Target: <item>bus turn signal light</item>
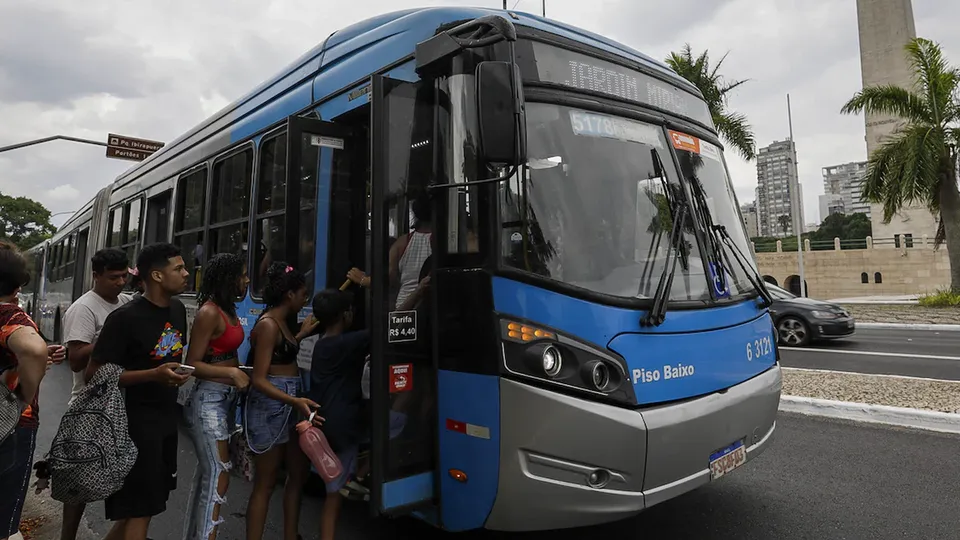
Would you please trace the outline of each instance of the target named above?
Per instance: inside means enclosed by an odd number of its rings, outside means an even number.
[[[507,336],[511,339],[518,340],[524,342],[530,342],[539,339],[551,339],[555,337],[553,333],[528,325],[523,325],[513,322],[507,323]]]
[[[463,471],[456,469],[450,469],[448,472],[453,479],[459,482],[463,483],[467,483],[467,475]]]

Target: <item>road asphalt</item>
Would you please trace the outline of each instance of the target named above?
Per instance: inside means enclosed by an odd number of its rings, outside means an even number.
[[[800,539],[819,538],[865,540],[914,538],[933,539],[957,538],[960,522],[955,501],[960,500],[960,460],[956,459],[960,436],[882,427],[781,413],[777,434],[772,446],[760,457],[709,486],[654,507],[631,519],[593,528],[522,534],[507,534],[484,531],[449,536],[462,539],[558,540],[607,538],[630,539],[653,538],[739,540]],[[430,528],[410,518],[386,519],[369,517],[364,503],[348,503],[345,507],[339,539],[405,539],[436,533]],[[187,495],[187,486],[196,462],[191,442],[181,435],[179,487],[171,496],[166,513],[154,519],[150,533],[152,539],[179,540]],[[38,437],[38,457],[48,448],[69,395],[70,377],[65,365],[50,370],[41,390],[41,431]],[[243,518],[251,486],[246,481],[232,479],[221,539],[245,539]],[[316,539],[322,489],[312,489],[304,501],[300,528],[305,540]],[[103,505],[99,503],[89,506],[86,521],[97,537],[102,537],[110,525],[103,519]],[[281,504],[279,489],[273,498],[265,538],[280,538]],[[45,532],[38,540],[60,537]]]
[[[803,348],[781,347],[781,362],[784,367],[789,367],[843,371],[860,373],[896,375],[953,380],[960,380],[960,332],[880,329],[858,329],[854,335],[848,338],[815,343]]]

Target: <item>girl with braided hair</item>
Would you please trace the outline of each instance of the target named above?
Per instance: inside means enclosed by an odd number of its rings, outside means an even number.
[[[307,304],[308,290],[304,274],[283,262],[273,262],[266,272],[267,281],[263,293],[265,307],[250,334],[251,358],[247,365],[253,365],[252,384],[245,406],[244,421],[248,445],[254,454],[254,485],[247,508],[247,540],[258,540],[262,538],[270,499],[281,461],[286,460],[287,477],[284,493],[284,540],[296,540],[302,489],[309,473],[309,463],[299,446],[297,436],[290,433],[299,420],[312,417],[315,425],[321,425],[323,418],[312,414],[320,405],[302,396],[302,382],[297,361],[300,341],[314,332],[317,320],[309,317],[295,336],[288,321],[296,321],[296,314]]]
[[[239,392],[245,391],[250,383],[248,376],[239,368],[238,350],[244,339],[244,331],[236,312],[235,303],[244,297],[249,283],[245,260],[240,256],[229,252],[213,256],[205,266],[198,298],[199,309],[192,326],[186,363],[196,368],[193,374],[198,381],[183,410],[198,457],[198,465],[194,476],[183,533],[183,540],[203,540],[216,538],[218,525],[223,522],[221,506],[224,502],[229,482],[229,438],[235,424],[234,416]]]

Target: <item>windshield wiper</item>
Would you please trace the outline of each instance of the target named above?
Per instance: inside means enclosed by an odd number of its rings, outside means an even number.
[[[751,285],[762,299],[761,308],[769,307],[772,303],[772,297],[762,284],[763,280],[758,270],[751,268],[745,255],[732,239],[724,226],[715,224],[706,201],[706,196],[703,188],[698,178],[687,179],[693,192],[699,215],[707,229],[708,239],[711,244],[715,267],[715,272],[723,287],[726,288],[726,278],[724,274],[724,258],[729,265],[728,252],[733,254],[738,264],[744,272]],[[727,246],[726,252],[722,246]]]
[[[658,326],[664,322],[666,310],[666,304],[669,297],[678,261],[682,257],[683,251],[681,243],[683,238],[682,229],[688,209],[684,203],[674,205],[670,239],[668,247],[667,260],[659,281],[653,300],[652,308],[640,319],[641,326]]]
[[[769,292],[763,284],[763,280],[758,271],[752,270],[747,262],[745,255],[732,239],[724,225],[711,225],[711,229],[721,238],[723,242],[732,252],[735,258],[745,273],[747,278],[763,300],[760,307],[765,308],[773,304],[773,300]]]

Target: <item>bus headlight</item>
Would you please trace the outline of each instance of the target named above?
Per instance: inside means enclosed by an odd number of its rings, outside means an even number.
[[[521,379],[529,383],[541,382],[558,391],[575,393],[583,397],[615,402],[621,405],[636,405],[636,399],[625,360],[612,351],[566,334],[531,323],[501,319],[501,346],[503,357],[501,372],[505,377]]]
[[[541,354],[542,366],[545,374],[550,377],[556,377],[561,372],[562,366],[562,355],[556,347],[552,345],[547,345],[543,350]]]
[[[601,361],[594,361],[587,364],[585,370],[589,375],[588,380],[597,391],[605,391],[611,382],[610,368],[607,364]]]

